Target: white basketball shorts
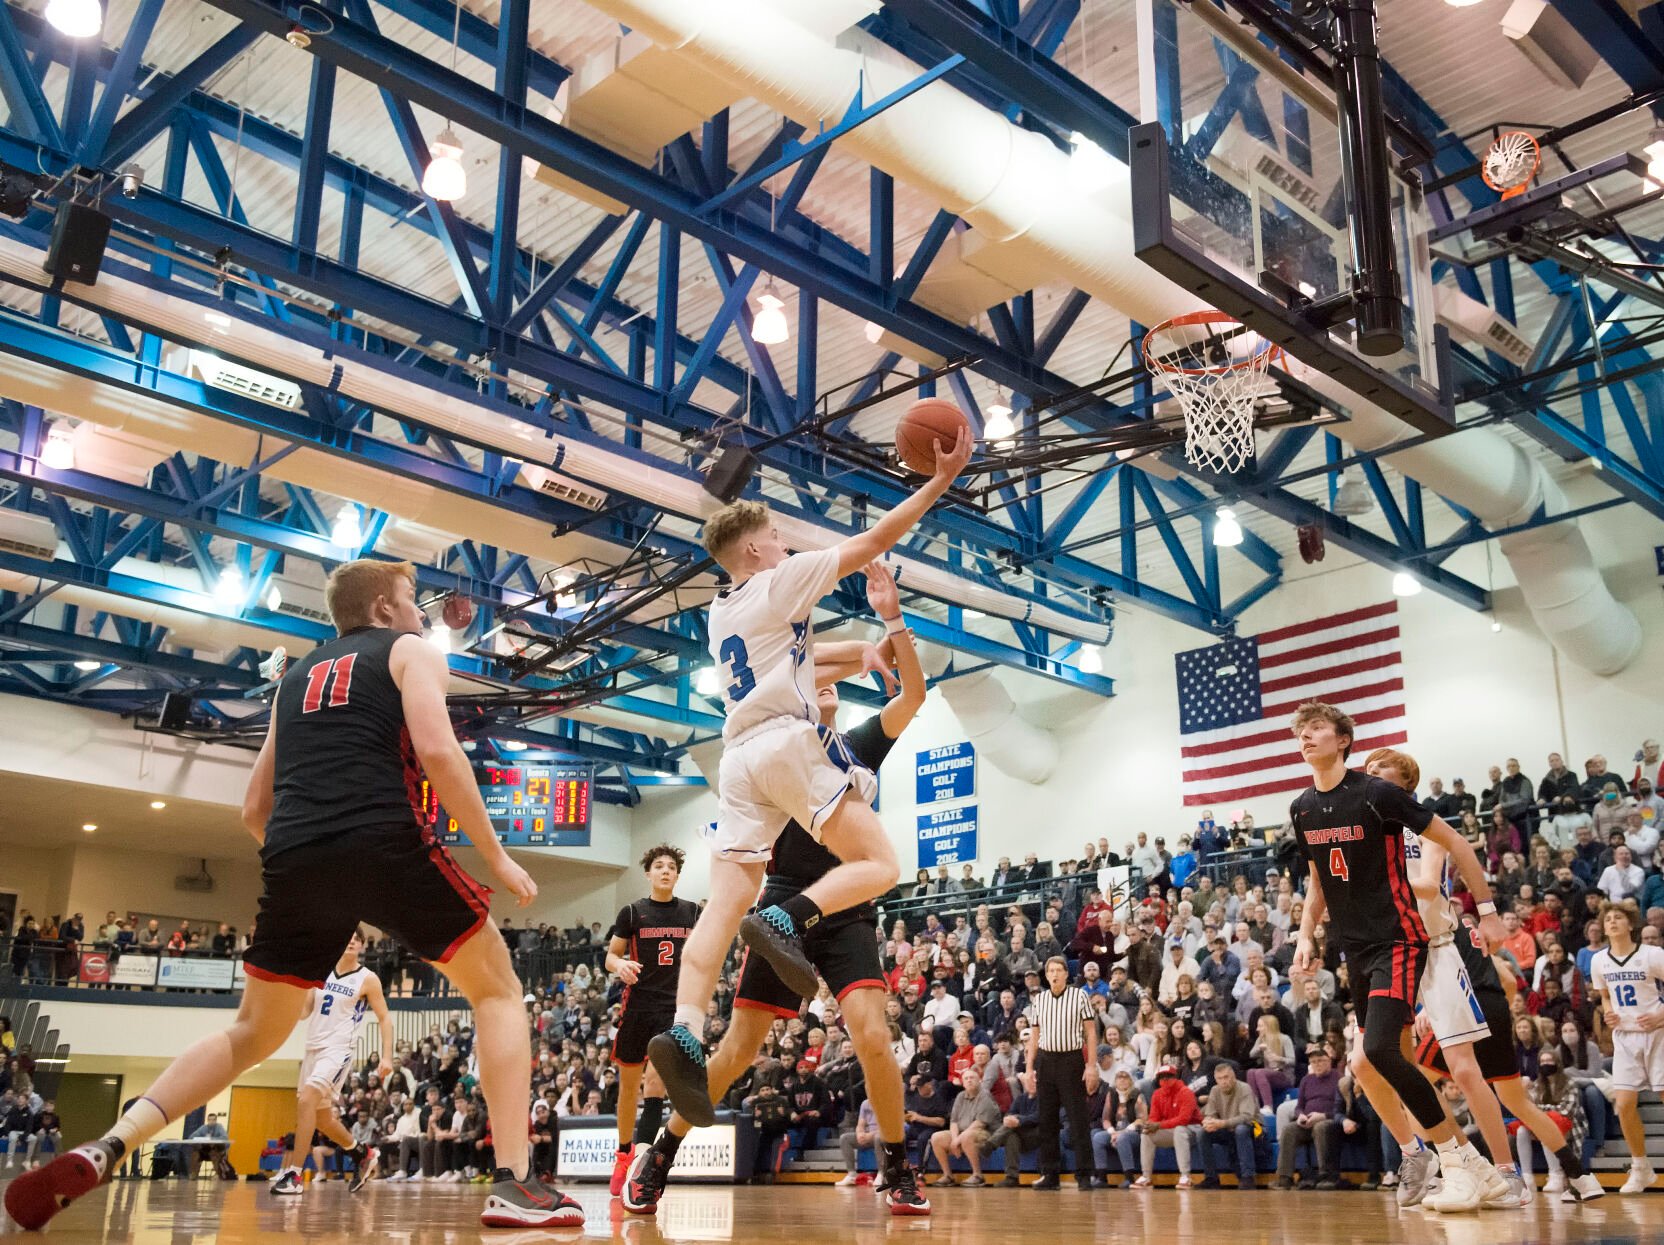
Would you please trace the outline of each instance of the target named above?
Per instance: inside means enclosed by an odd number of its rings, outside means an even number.
[[[305,1052],[301,1066],[299,1084],[316,1086],[333,1095],[339,1092],[350,1070],[353,1059],[353,1049],[331,1048],[310,1049]]]
[[[1664,1094],[1664,1030],[1655,1030],[1650,1032],[1620,1029],[1613,1034],[1612,1082],[1617,1089],[1640,1091],[1649,1088]]]
[[[739,862],[767,862],[777,838],[788,822],[795,821],[818,841],[825,822],[848,790],[870,805],[878,784],[872,771],[855,761],[838,735],[804,719],[782,718],[765,723],[725,746],[719,768],[719,807],[711,844],[714,855]]]
[[[1447,941],[1431,947],[1421,985],[1420,1002],[1440,1047],[1473,1043],[1486,1036],[1489,1030],[1481,1005],[1474,992],[1460,954],[1453,942]]]

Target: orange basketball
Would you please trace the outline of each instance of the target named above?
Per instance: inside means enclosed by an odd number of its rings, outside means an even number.
[[[937,397],[925,397],[912,403],[898,422],[896,429],[896,449],[901,461],[914,472],[925,475],[933,475],[936,465],[935,443],[939,441],[946,447],[952,447],[961,429],[969,423],[956,402]]]

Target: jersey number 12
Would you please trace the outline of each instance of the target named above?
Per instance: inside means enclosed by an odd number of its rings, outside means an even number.
[[[302,709],[303,713],[313,713],[323,708],[325,687],[329,687],[328,707],[345,707],[349,702],[353,670],[357,653],[348,653],[329,662],[323,662],[313,666],[308,672]]]
[[[1637,994],[1636,987],[1631,984],[1616,984],[1613,989],[1614,1000],[1617,1006],[1632,1007],[1637,1004]]]
[[[1349,870],[1343,849],[1332,846],[1329,859],[1329,871],[1332,876],[1344,881],[1349,881]]]

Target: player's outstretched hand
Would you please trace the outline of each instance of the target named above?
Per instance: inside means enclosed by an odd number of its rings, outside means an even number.
[[[500,884],[516,898],[516,906],[524,908],[539,894],[537,885],[527,872],[510,857],[505,852],[492,869],[493,875]]]
[[[1507,937],[1506,931],[1499,915],[1493,912],[1480,919],[1479,930],[1486,942],[1487,954],[1494,952],[1503,945]]]
[[[1415,1040],[1418,1044],[1426,1038],[1431,1029],[1429,1017],[1425,1011],[1418,1011],[1415,1016],[1413,1024],[1413,1032]]]
[[[953,444],[947,447],[941,439],[934,440],[936,458],[935,481],[951,484],[963,471],[970,459],[976,442],[967,423],[961,427]]]
[[[1298,939],[1290,970],[1290,979],[1300,979],[1311,975],[1311,966],[1314,950],[1311,940],[1302,935]]]
[[[624,959],[619,962],[616,974],[626,985],[633,985],[637,983],[641,967],[640,963],[632,960]]]
[[[896,581],[893,573],[883,561],[876,560],[862,568],[867,582],[867,598],[871,607],[881,619],[891,619],[900,615],[901,609]]]
[[[391,1077],[393,1070],[392,1064],[384,1060],[379,1063],[376,1071],[379,1078],[384,1084]]]
[[[868,644],[862,646],[862,674],[877,674],[882,681],[887,695],[894,695],[900,691],[900,684],[893,671],[893,656],[887,656],[878,646]]]

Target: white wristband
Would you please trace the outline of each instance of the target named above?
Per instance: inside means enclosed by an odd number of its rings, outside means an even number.
[[[903,633],[909,630],[903,616],[898,614],[895,618],[883,619],[886,627],[887,634],[894,635]]]
[[[1495,914],[1498,910],[1494,902],[1488,900],[1477,903],[1477,912],[1481,917]]]

